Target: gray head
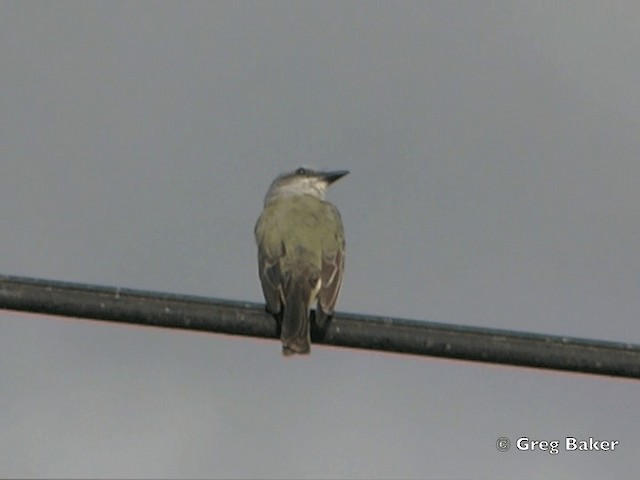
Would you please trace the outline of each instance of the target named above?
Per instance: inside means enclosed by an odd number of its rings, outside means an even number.
[[[282,174],[273,181],[269,189],[265,198],[265,205],[275,198],[290,195],[310,195],[320,199],[324,199],[327,187],[350,172],[344,170],[324,172],[312,170],[308,168],[300,167],[293,171]]]

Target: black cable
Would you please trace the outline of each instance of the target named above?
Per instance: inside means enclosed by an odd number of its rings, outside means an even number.
[[[322,338],[314,338],[314,342],[346,347],[453,358],[466,360],[626,377],[640,378],[640,345],[545,335],[382,317],[336,313]],[[173,328],[200,330],[228,334],[270,338],[277,338],[277,325],[261,304],[214,299],[182,295],[0,275],[0,309],[23,311],[117,322]]]

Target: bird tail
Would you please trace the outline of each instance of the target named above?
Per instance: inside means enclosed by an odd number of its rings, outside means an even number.
[[[283,354],[287,356],[295,354],[308,354],[310,351],[310,323],[308,314],[310,298],[312,290],[304,278],[300,279],[290,278],[288,286],[281,331],[281,339],[283,346]]]

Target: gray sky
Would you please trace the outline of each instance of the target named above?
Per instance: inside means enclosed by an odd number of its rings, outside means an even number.
[[[352,170],[328,195],[341,209],[347,235],[347,268],[338,310],[479,326],[640,343],[640,207],[640,47],[638,2],[3,2],[0,18],[0,225],[0,273],[262,302],[252,229],[272,177],[300,165]],[[314,346],[311,357],[283,360],[278,342],[0,312],[0,477],[542,478],[628,478],[640,468],[637,416],[639,382],[598,377]],[[566,436],[620,441],[615,452],[498,452],[494,444],[500,436],[562,441]]]

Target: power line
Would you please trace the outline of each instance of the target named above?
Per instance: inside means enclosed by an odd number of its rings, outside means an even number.
[[[373,316],[337,313],[333,318],[322,338],[314,338],[314,342],[330,345],[512,365],[625,377],[640,378],[640,345],[546,335]],[[269,338],[277,338],[277,324],[260,304],[156,292],[0,275],[0,309],[30,312],[161,327],[198,330],[235,335]]]

